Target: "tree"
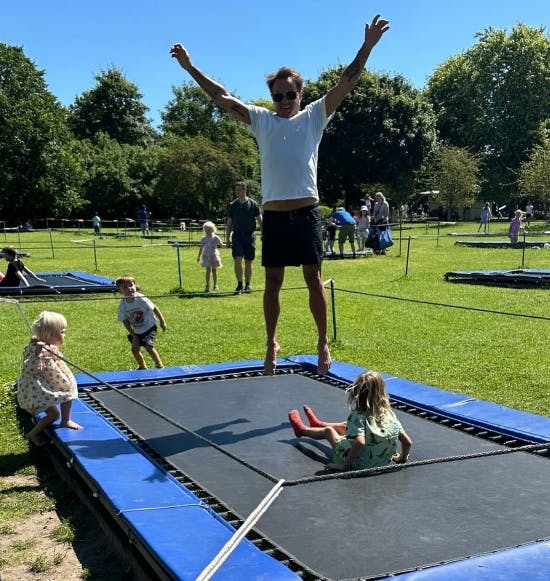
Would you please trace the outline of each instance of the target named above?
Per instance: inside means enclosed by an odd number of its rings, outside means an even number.
[[[550,139],[545,139],[541,145],[535,145],[528,158],[520,167],[518,182],[520,193],[534,201],[540,201],[546,209],[550,209]]]
[[[125,217],[135,219],[139,207],[144,204],[156,213],[153,192],[157,176],[157,163],[159,155],[159,146],[150,143],[147,147],[124,144],[112,139],[105,133],[97,133],[92,139],[82,140],[79,145],[79,156],[85,171],[85,178],[83,184],[83,194],[87,201],[91,211],[97,210],[103,218],[119,219]]]
[[[386,194],[398,200],[404,200],[413,187],[414,174],[435,145],[435,118],[431,106],[419,91],[413,87],[401,76],[378,75],[365,71],[354,89],[338,109],[326,130],[319,150],[319,186],[324,204],[333,205],[339,200],[344,199],[347,205],[357,203],[367,190],[370,194],[374,184],[384,184]],[[304,102],[308,103],[320,97],[337,83],[343,72],[343,66],[322,73],[317,82],[306,84]]]
[[[198,87],[190,83],[184,83],[179,87],[173,87],[174,98],[170,101],[162,115],[162,130],[166,136],[193,137],[200,136],[209,140],[219,151],[227,154],[226,162],[232,166],[232,173],[242,179],[246,179],[253,190],[259,189],[259,159],[257,147],[253,136],[244,125],[223,111]]]
[[[447,145],[443,145],[435,154],[430,165],[428,172],[433,193],[438,192],[437,197],[447,210],[449,220],[451,219],[453,210],[457,210],[471,205],[480,191],[480,161],[478,156],[469,152],[465,149]]]
[[[146,117],[147,108],[141,101],[142,95],[136,85],[128,81],[120,70],[112,68],[95,77],[96,83],[95,87],[76,98],[75,103],[70,107],[71,115],[71,125],[76,136],[81,139],[90,138],[101,132],[106,133],[111,138],[121,143],[133,145],[143,145],[151,141],[154,133],[149,121]]]
[[[535,29],[518,23],[509,35],[503,30],[488,29],[477,35],[478,41],[473,47],[461,54],[450,58],[437,68],[428,83],[427,96],[432,102],[438,118],[437,124],[440,136],[444,142],[459,147],[466,147],[482,156],[484,163],[484,187],[487,197],[505,202],[514,192],[517,171],[537,141],[537,127],[548,118],[550,109],[550,39],[543,28]]]
[[[66,112],[53,95],[47,90],[43,71],[36,69],[34,63],[25,56],[22,49],[0,43],[0,212],[4,218],[15,221],[35,217],[50,217],[65,216],[76,210],[85,203],[78,193],[82,176],[78,158],[75,154],[73,140],[67,124]]]
[[[182,137],[169,136],[164,143],[158,167],[158,181],[156,185],[156,197],[163,213],[180,218],[208,218],[213,219],[224,215],[234,184],[240,177],[226,152],[215,146],[210,139],[200,136]]]

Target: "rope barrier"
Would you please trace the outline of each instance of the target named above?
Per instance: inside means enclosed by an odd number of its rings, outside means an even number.
[[[203,570],[196,581],[208,581],[236,548],[240,542],[265,513],[283,490],[284,479],[280,479],[253,511],[212,560]]]

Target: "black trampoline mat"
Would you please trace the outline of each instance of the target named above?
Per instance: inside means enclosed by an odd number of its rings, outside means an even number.
[[[411,467],[362,478],[325,480],[287,486],[254,528],[319,575],[332,579],[367,578],[467,557],[550,537],[550,502],[545,492],[550,476],[550,460],[531,454],[521,452]],[[222,447],[259,471],[242,464],[112,390],[92,394],[159,453],[241,517],[247,517],[280,478],[291,481],[320,474],[331,451],[328,443],[296,438],[287,420],[288,411],[308,403],[323,420],[345,419],[347,411],[343,389],[299,374],[270,377],[250,377],[131,388],[128,394]],[[502,446],[398,410],[397,414],[414,443],[410,461],[500,450]]]

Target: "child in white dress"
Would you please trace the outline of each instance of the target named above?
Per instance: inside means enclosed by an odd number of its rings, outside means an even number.
[[[205,292],[210,292],[210,281],[211,275],[213,282],[213,290],[219,290],[218,281],[217,270],[223,266],[218,248],[222,248],[226,246],[221,239],[216,233],[216,227],[213,222],[208,221],[203,224],[204,237],[201,240],[197,262],[200,262],[202,267],[206,267],[205,278]]]
[[[72,401],[78,398],[76,379],[63,359],[59,349],[64,341],[67,324],[65,317],[59,313],[43,311],[32,325],[32,338],[24,351],[24,360],[22,372],[18,382],[17,393],[17,400],[21,408],[34,415],[45,411],[45,416],[36,423],[32,430],[25,434],[26,438],[37,446],[42,446],[44,442],[41,437],[41,432],[61,416],[60,426],[80,430],[82,426],[71,420],[71,411]],[[59,403],[61,412],[56,408]]]

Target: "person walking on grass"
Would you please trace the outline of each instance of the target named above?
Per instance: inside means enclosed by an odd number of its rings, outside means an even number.
[[[323,253],[322,229],[317,184],[318,149],[324,130],[333,114],[357,83],[372,49],[388,29],[388,22],[377,15],[365,28],[364,38],[357,54],[336,85],[324,96],[300,110],[303,93],[303,79],[298,71],[285,66],[266,78],[275,112],[262,107],[247,105],[232,95],[219,83],[206,75],[193,63],[187,50],[179,42],[171,47],[171,54],[219,107],[251,128],[259,146],[262,182],[263,225],[262,264],[265,268],[265,286],[263,304],[266,334],[265,374],[274,374],[280,348],[277,338],[277,326],[281,308],[280,295],[286,266],[300,266],[309,291],[309,305],[317,330],[318,373],[322,375],[329,371],[331,358],[327,333],[327,300],[321,272]]]
[[[221,239],[216,233],[217,232],[215,224],[210,221],[206,221],[203,225],[203,229],[204,235],[200,242],[199,252],[196,260],[206,269],[205,274],[205,293],[210,292],[210,278],[212,277],[214,291],[218,291],[218,269],[222,267],[221,257],[218,249],[226,246]]]
[[[255,237],[256,223],[261,229],[262,219],[259,204],[247,196],[247,182],[240,181],[235,184],[235,192],[236,198],[228,205],[226,227],[226,244],[231,247],[234,264],[234,270],[237,281],[236,294],[251,292],[250,286],[252,275],[252,263],[255,258]],[[243,284],[243,274],[244,276],[244,287]]]
[[[132,347],[132,353],[138,364],[138,370],[148,368],[141,352],[142,347],[148,352],[157,368],[163,368],[164,366],[155,347],[157,331],[157,318],[164,333],[167,328],[163,315],[153,302],[138,291],[135,279],[127,274],[118,278],[115,283],[117,288],[124,298],[119,302],[118,315],[118,320],[122,322],[128,333],[128,338]]]

